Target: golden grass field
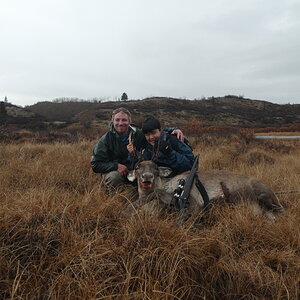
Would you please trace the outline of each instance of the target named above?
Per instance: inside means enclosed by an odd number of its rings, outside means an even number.
[[[0,299],[210,299],[300,299],[300,193],[279,194],[280,200],[286,210],[274,223],[252,212],[247,204],[227,205],[214,204],[202,224],[195,230],[188,221],[184,227],[175,226],[174,217],[162,218],[141,214],[130,220],[121,215],[127,203],[132,200],[132,190],[121,190],[114,196],[109,196],[101,184],[100,176],[91,171],[89,163],[92,149],[96,141],[81,141],[74,143],[63,143],[41,144],[25,142],[0,145]],[[299,141],[245,141],[237,137],[218,137],[209,135],[205,137],[190,137],[195,153],[200,153],[200,169],[226,169],[256,177],[272,187],[274,191],[300,190],[300,152]]]

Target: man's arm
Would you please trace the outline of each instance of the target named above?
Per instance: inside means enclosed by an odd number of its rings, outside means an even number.
[[[138,161],[136,153],[137,153],[136,150],[135,145],[134,147],[133,142],[130,136],[129,140],[129,144],[127,145],[128,155],[127,159],[130,163],[131,167],[133,168],[133,167],[136,163]]]
[[[184,135],[182,131],[180,129],[176,128],[165,128],[167,129],[163,129],[168,133],[173,135],[177,135],[176,136],[179,140],[184,141]]]
[[[95,173],[105,173],[118,170],[118,162],[116,161],[112,161],[109,155],[109,151],[106,142],[106,136],[103,136],[96,145],[93,151],[93,154],[91,160],[91,164],[92,168]]]
[[[180,141],[184,141],[184,136],[183,132],[179,129],[174,129],[171,134],[173,134],[177,136],[177,137]]]
[[[176,140],[177,145],[177,149],[173,149],[171,144],[168,143],[170,142],[165,142],[161,143],[161,146],[166,148],[164,149],[160,149],[160,150],[163,155],[161,158],[165,163],[166,165],[170,166],[171,169],[178,173],[181,173],[187,171],[191,169],[194,161],[194,156],[189,146],[188,146],[183,142]],[[172,138],[176,139],[175,137]]]

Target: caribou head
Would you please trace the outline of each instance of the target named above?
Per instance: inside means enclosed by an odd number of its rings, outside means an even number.
[[[139,193],[147,193],[147,194],[153,191],[157,185],[157,182],[161,176],[164,178],[168,176],[172,173],[172,169],[165,167],[158,167],[154,162],[150,160],[146,161],[142,161],[140,160],[132,171],[129,172],[127,177],[129,181],[132,181],[137,180]]]

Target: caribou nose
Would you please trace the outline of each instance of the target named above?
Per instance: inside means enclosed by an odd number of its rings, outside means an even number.
[[[142,174],[142,178],[145,179],[153,179],[154,175],[152,174],[154,173],[146,172]]]

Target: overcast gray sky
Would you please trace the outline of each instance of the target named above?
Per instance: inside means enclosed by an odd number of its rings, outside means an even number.
[[[300,103],[300,0],[126,0],[0,0],[0,101],[7,95],[9,102],[23,106],[60,97],[75,97],[87,99],[101,97],[113,100],[120,96],[125,91],[131,100],[154,96],[182,97],[190,99],[231,94],[278,103]]]

